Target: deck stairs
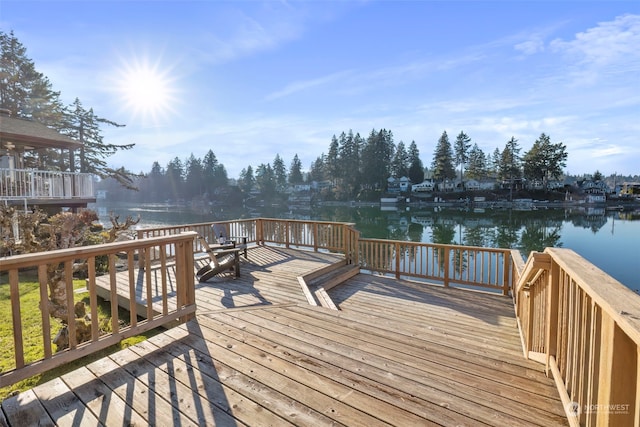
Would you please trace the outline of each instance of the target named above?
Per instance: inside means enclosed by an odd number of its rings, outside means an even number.
[[[338,310],[338,308],[328,294],[328,290],[343,283],[360,272],[360,268],[356,265],[347,264],[343,261],[339,261],[316,269],[302,276],[298,276],[298,280],[309,304],[316,306],[320,306],[334,310]]]

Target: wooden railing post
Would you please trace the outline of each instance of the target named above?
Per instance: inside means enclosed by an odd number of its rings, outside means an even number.
[[[546,361],[545,366],[546,370],[546,375],[549,376],[550,364],[551,357],[555,357],[557,353],[558,319],[559,295],[559,287],[560,271],[559,267],[556,263],[552,263],[551,271],[549,272],[547,285],[548,287],[546,295],[547,297],[546,303],[547,307],[545,324],[546,323],[545,339]]]
[[[191,305],[195,305],[195,290],[193,241],[181,242],[177,244],[176,251],[176,281],[178,286],[177,293],[177,303],[179,308]],[[183,322],[190,320],[195,315],[192,313],[187,314],[179,319]]]
[[[602,312],[602,318],[599,374],[600,378],[598,389],[598,398],[596,406],[585,408],[587,412],[596,411],[596,425],[605,426],[639,425],[636,419],[636,401],[638,374],[638,346],[618,326],[613,318],[608,313]]]
[[[445,246],[442,249],[444,253],[444,287],[449,287],[449,279],[450,265],[449,267],[450,261],[450,252],[449,247]]]
[[[397,242],[394,244],[395,258],[395,275],[396,279],[400,279],[401,274],[400,273],[400,263],[401,265],[400,258],[400,244],[401,243]]]

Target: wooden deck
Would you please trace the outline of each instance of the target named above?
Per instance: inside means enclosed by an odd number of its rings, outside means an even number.
[[[243,260],[241,278],[221,276],[195,286],[198,306],[196,319],[2,402],[0,425],[163,425],[236,426],[336,425],[357,426],[394,425],[402,426],[435,425],[547,426],[568,424],[554,381],[544,375],[543,366],[523,358],[511,298],[481,293],[421,285],[362,273],[328,292],[341,311],[309,306],[296,276],[337,260],[335,255],[267,247],[250,248],[248,260]]]

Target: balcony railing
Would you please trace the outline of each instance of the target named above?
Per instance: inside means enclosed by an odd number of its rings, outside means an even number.
[[[88,199],[95,197],[93,175],[86,173],[81,173],[24,169],[0,169],[0,199]]]

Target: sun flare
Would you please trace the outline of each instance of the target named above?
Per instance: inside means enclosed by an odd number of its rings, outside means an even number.
[[[158,64],[153,64],[147,60],[134,60],[129,62],[125,62],[119,71],[115,87],[123,104],[122,108],[133,114],[134,118],[157,123],[168,117],[174,111],[174,107],[177,100],[175,85],[175,78],[170,75],[170,69],[161,69]]]

